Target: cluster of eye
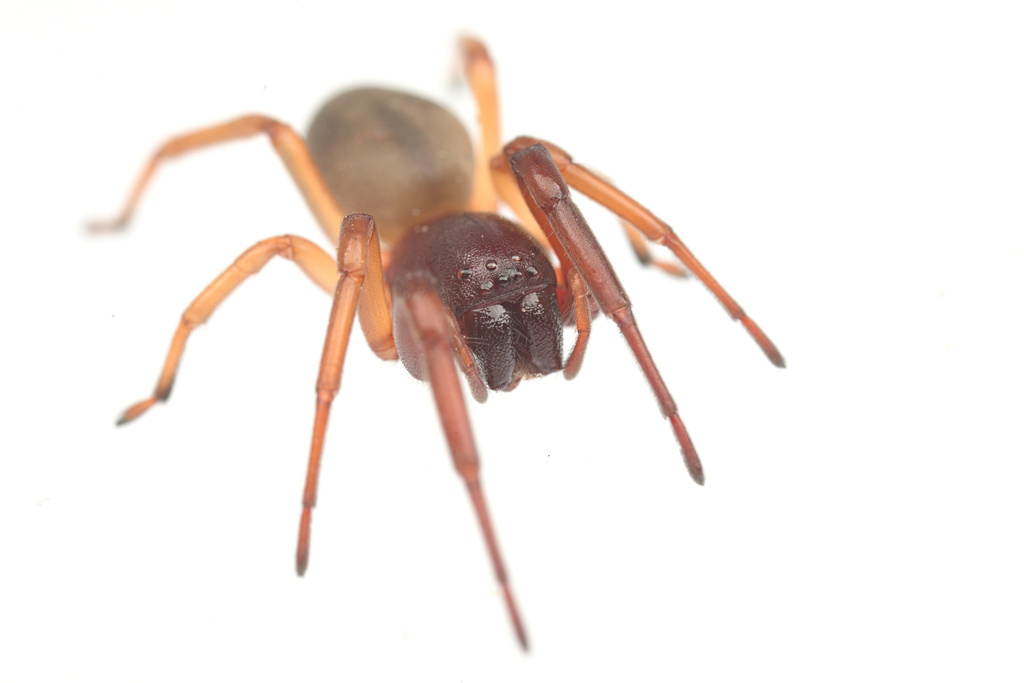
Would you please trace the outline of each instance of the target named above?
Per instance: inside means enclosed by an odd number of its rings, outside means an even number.
[[[499,287],[505,287],[524,275],[519,270],[512,270],[511,272],[502,274],[497,277],[496,281]],[[459,278],[463,280],[469,279],[473,273],[472,269],[465,268],[459,271]],[[532,279],[538,277],[539,271],[532,266],[527,266],[525,270],[527,275]],[[493,289],[494,285],[494,281],[483,281],[480,286],[481,290],[486,291]],[[486,269],[490,271],[495,271],[498,267],[498,263],[494,260],[488,260],[485,265]],[[514,255],[511,257],[514,262],[522,261],[520,255]]]

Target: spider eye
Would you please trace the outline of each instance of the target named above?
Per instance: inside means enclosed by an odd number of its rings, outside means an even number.
[[[461,269],[458,275],[459,279],[466,280],[471,276],[471,269]]]

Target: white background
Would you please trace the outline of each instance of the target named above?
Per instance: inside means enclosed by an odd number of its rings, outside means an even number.
[[[722,3],[666,9],[640,2],[563,9],[550,2],[298,3],[5,2],[0,9],[0,224],[4,231],[0,461],[0,679],[7,681],[353,680],[357,681],[788,680],[1019,680],[1022,675],[1021,327],[1024,123],[1022,24],[1009,3]],[[190,341],[172,399],[122,430],[112,427],[119,410],[150,392],[181,310],[209,280],[255,240],[287,231],[319,240],[319,232],[266,141],[258,139],[200,153],[162,167],[129,233],[90,239],[81,225],[116,211],[147,153],[169,135],[248,112],[264,112],[304,129],[320,100],[339,87],[376,82],[436,97],[472,124],[470,97],[452,83],[456,37],[465,31],[486,39],[499,69],[505,137],[528,133],[556,141],[663,216],[780,347],[790,367],[776,370],[701,286],[640,268],[606,212],[584,205],[633,299],[638,320],[705,461],[707,486],[690,483],[674,440],[613,325],[601,318],[582,375],[572,383],[550,376],[471,408],[492,511],[534,648],[524,656],[515,644],[466,496],[451,467],[427,389],[396,366],[378,362],[356,336],[330,426],[309,573],[295,578],[293,553],[328,299],[284,261],[245,284]]]

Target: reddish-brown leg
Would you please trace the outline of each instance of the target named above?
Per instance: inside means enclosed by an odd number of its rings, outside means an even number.
[[[261,134],[266,134],[291,175],[324,232],[332,242],[337,239],[338,229],[344,214],[328,189],[307,148],[304,139],[287,125],[262,115],[248,115],[217,125],[175,137],[165,143],[153,154],[136,181],[120,214],[112,220],[92,222],[89,226],[90,230],[97,232],[120,230],[128,224],[143,193],[160,163],[164,160],[211,145]]]
[[[472,91],[477,106],[481,135],[475,169],[473,195],[470,202],[470,211],[496,212],[497,202],[496,190],[502,195],[502,199],[514,209],[524,228],[543,244],[547,243],[522,201],[507,166],[507,161],[501,153],[500,128],[500,115],[494,66],[484,44],[475,38],[465,37],[460,42],[460,50],[464,75]],[[691,274],[677,262],[660,259],[654,256],[640,232],[623,219],[622,225],[632,248],[642,264],[656,267],[673,276],[685,277]],[[491,173],[495,170],[500,174],[505,174],[505,178],[491,179]]]
[[[449,321],[450,314],[431,284],[425,281],[411,287],[396,304],[395,315],[408,320],[429,381],[455,468],[465,484],[481,528],[496,577],[501,587],[506,606],[518,639],[523,649],[528,649],[528,641],[499,549],[480,482],[480,465],[468,415],[452,353],[452,332]]]
[[[552,241],[561,243],[573,267],[583,278],[596,299],[602,311],[618,325],[656,396],[663,415],[669,419],[681,448],[690,475],[699,485],[704,483],[703,468],[673,399],[659,372],[641,336],[631,310],[631,304],[610,263],[570,195],[568,187],[544,145],[538,144],[513,152],[505,148],[521,191],[536,220]]]
[[[502,153],[491,159],[490,165],[493,184],[499,196],[513,211],[518,219],[519,223],[530,236],[545,247],[549,254],[554,253],[554,245],[550,244],[547,236],[537,223],[520,192],[514,175],[509,164],[508,157]],[[556,270],[562,283],[564,274],[560,268]]]
[[[540,243],[547,244],[546,238],[530,212],[520,193],[506,155],[502,153],[493,157],[490,162],[491,178],[498,195],[513,211],[526,231]],[[623,219],[621,225],[637,258],[643,265],[654,266],[671,275],[678,277],[688,277],[692,274],[677,262],[660,259],[653,255],[643,235],[627,221]]]
[[[367,342],[376,355],[384,360],[397,360],[398,355],[393,336],[390,293],[385,286],[383,277],[384,267],[383,259],[386,253],[381,250],[379,240],[376,236],[368,241],[365,268],[365,276],[359,299],[358,316]],[[453,316],[449,313],[450,322],[453,333],[453,346],[471,389],[474,399],[481,403],[486,402],[487,391],[479,372],[475,358],[458,329],[458,325]]]
[[[707,286],[731,316],[742,324],[772,363],[779,367],[785,367],[785,362],[780,352],[767,336],[702,265],[667,224],[660,220],[644,207],[606,181],[574,162],[566,152],[551,143],[521,136],[505,147],[505,154],[510,155],[529,147],[540,144],[547,148],[555,165],[570,185],[609,209],[642,232],[649,240],[666,246],[682,261],[683,265]]]
[[[569,280],[570,290],[573,295],[577,335],[577,339],[569,356],[564,365],[563,374],[568,381],[577,376],[581,368],[583,359],[590,335],[591,323],[590,303],[588,299],[588,291],[584,280],[575,269],[569,269]]]
[[[318,479],[326,426],[332,402],[340,387],[342,369],[364,282],[369,282],[368,293],[380,285],[375,279],[381,271],[379,238],[372,218],[365,214],[353,214],[345,218],[342,225],[336,264],[340,276],[337,282],[316,385],[317,398],[313,433],[304,492],[296,559],[297,574],[303,575],[308,565],[312,511],[316,503]],[[391,329],[390,314],[385,310],[368,311],[363,321],[368,318],[376,320],[376,324]],[[381,302],[375,296],[372,301]]]
[[[574,379],[580,371],[590,332],[591,315],[590,302],[585,284],[572,267],[562,245],[557,240],[551,241],[538,223],[520,191],[506,155],[502,153],[492,158],[490,164],[493,183],[502,200],[512,208],[522,228],[551,253],[559,264],[557,269],[559,302],[564,316],[573,309],[577,333],[577,340],[569,357],[566,361],[563,372],[566,379]],[[623,221],[623,225],[629,235],[630,226]]]
[[[318,246],[309,241],[297,236],[286,235],[263,240],[248,249],[195,299],[184,312],[174,336],[155,390],[152,396],[129,407],[118,420],[116,424],[121,425],[134,420],[155,404],[168,399],[174,382],[186,342],[193,329],[206,321],[218,305],[247,278],[256,273],[273,257],[280,256],[294,261],[316,284],[329,293],[333,292],[337,278],[337,271],[334,260]]]

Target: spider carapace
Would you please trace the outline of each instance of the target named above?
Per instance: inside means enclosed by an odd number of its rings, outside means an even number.
[[[413,376],[429,382],[456,470],[467,487],[518,640],[525,650],[527,641],[481,488],[478,458],[459,377],[461,370],[475,399],[482,402],[490,390],[512,390],[522,379],[562,370],[568,379],[578,374],[590,332],[591,317],[598,309],[619,326],[679,443],[691,477],[701,485],[704,480],[702,466],[670,394],[640,334],[627,297],[608,260],[570,196],[569,185],[618,214],[640,259],[675,274],[692,273],[710,289],[733,318],[740,321],[775,366],[785,366],[776,347],[689,251],[667,224],[602,178],[574,162],[552,143],[521,137],[501,148],[494,67],[482,43],[468,38],[461,43],[464,70],[480,112],[481,142],[475,154],[467,130],[445,108],[413,95],[369,87],[345,92],[328,102],[315,117],[305,140],[286,125],[262,115],[245,116],[171,139],[156,151],[139,177],[119,217],[91,225],[96,231],[124,228],[157,166],[165,159],[212,144],[262,134],[267,135],[326,235],[338,244],[336,259],[307,239],[288,234],[263,240],[250,247],[197,297],[182,315],[153,395],[127,409],[117,423],[129,422],[169,395],[188,336],[241,283],[276,255],[291,259],[334,299],[316,386],[316,409],[297,548],[297,572],[303,574],[308,564],[311,522],[328,413],[339,387],[343,363],[356,314],[369,345],[380,358],[401,360]],[[685,267],[651,258],[644,239],[667,246]],[[562,323],[577,328],[574,347],[563,362]],[[520,225],[497,215],[498,196],[514,211]]]

